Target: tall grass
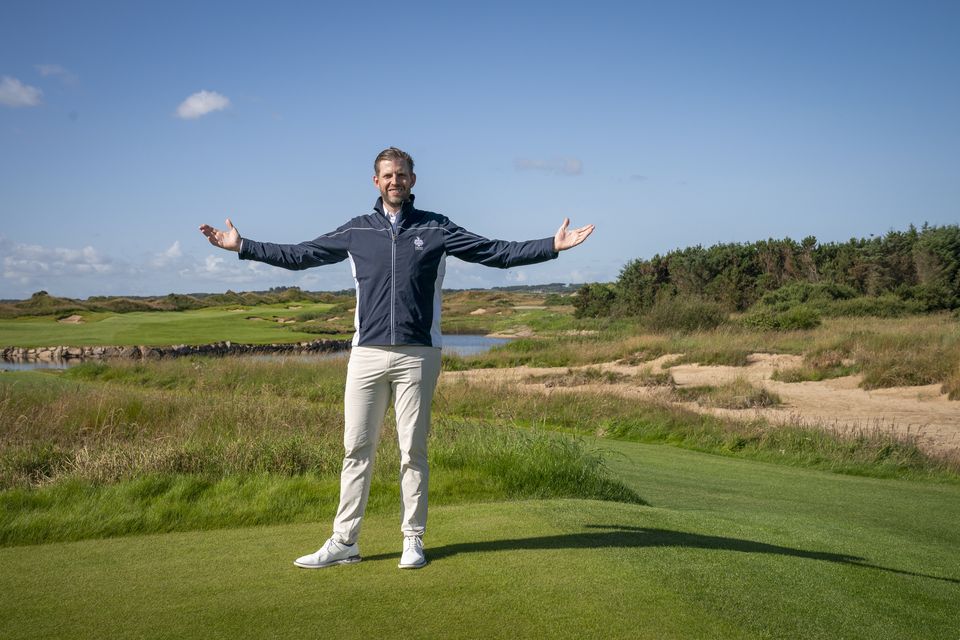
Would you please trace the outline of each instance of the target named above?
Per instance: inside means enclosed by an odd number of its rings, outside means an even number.
[[[955,482],[960,474],[960,458],[955,456],[936,457],[922,452],[915,437],[869,428],[838,433],[829,430],[796,424],[784,426],[774,425],[759,419],[732,420],[696,413],[659,400],[631,401],[618,394],[595,390],[583,391],[573,388],[547,394],[525,392],[509,384],[496,383],[459,382],[442,386],[436,407],[446,415],[491,424],[506,424],[529,428],[549,429],[585,435],[678,446],[706,452],[740,456],[792,465],[813,467],[836,472],[877,477],[929,478]]]
[[[560,333],[550,336],[519,339],[482,354],[465,358],[444,357],[447,370],[524,366],[549,367],[571,367],[621,360],[629,364],[638,364],[669,353],[682,354],[677,361],[710,365],[745,366],[751,353],[783,353],[807,356],[806,370],[793,379],[818,379],[857,372],[864,373],[864,387],[871,388],[940,383],[955,399],[960,396],[960,324],[955,317],[945,313],[897,318],[828,318],[816,329],[785,331],[753,330],[734,324],[703,331],[654,333],[637,324],[622,323],[597,329],[595,333],[568,335]]]
[[[674,397],[683,400],[692,400],[703,406],[730,409],[745,409],[770,407],[780,405],[781,401],[778,395],[762,387],[755,386],[743,376],[738,376],[732,381],[717,385],[681,387],[673,389]]]
[[[18,544],[148,532],[329,519],[337,501],[342,450],[342,361],[320,365],[232,360],[206,360],[87,366],[59,375],[34,372],[0,378],[0,544]],[[609,477],[599,455],[575,440],[555,434],[473,428],[469,422],[436,418],[429,451],[435,472],[431,488],[432,502],[559,496],[640,502],[640,497]],[[388,415],[374,469],[374,493],[370,510],[396,508],[399,452]]]

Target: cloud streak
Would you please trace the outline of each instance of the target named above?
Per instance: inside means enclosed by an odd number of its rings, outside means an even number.
[[[55,77],[65,84],[72,85],[77,83],[80,79],[74,74],[58,64],[39,64],[34,66],[43,77]]]
[[[558,175],[562,175],[573,176],[582,174],[582,163],[579,159],[573,158],[559,158],[547,160],[523,158],[519,158],[515,160],[515,168],[519,171],[538,171]]]
[[[0,104],[13,108],[37,106],[41,104],[42,91],[40,89],[21,83],[18,79],[3,75],[0,79]]]
[[[187,97],[178,107],[176,113],[177,117],[184,119],[196,119],[215,111],[219,111],[225,109],[230,106],[230,99],[216,92],[202,90]]]

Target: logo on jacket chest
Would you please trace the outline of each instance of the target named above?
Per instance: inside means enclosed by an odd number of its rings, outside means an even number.
[[[424,247],[424,241],[418,236],[414,238],[413,243],[414,247],[416,251],[422,251]]]

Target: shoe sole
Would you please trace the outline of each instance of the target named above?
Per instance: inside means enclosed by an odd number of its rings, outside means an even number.
[[[361,561],[361,556],[354,556],[345,559],[333,561],[325,564],[305,564],[294,561],[293,564],[297,567],[307,569],[319,569],[326,568],[341,564],[353,564]]]
[[[424,567],[427,565],[427,561],[425,559],[424,562],[417,564],[398,564],[398,569],[419,569]]]

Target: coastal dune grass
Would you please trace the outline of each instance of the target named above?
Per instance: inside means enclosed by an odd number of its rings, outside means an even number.
[[[329,516],[336,505],[342,448],[342,362],[315,365],[211,360],[88,366],[58,375],[36,372],[5,375],[0,382],[0,544],[24,544],[130,534],[286,522],[301,522]],[[549,433],[473,427],[469,422],[437,416],[431,436],[430,457],[439,479],[431,484],[431,500],[438,504],[460,501],[575,496],[642,503],[642,499],[608,476],[600,456],[576,440]],[[387,415],[375,467],[371,512],[396,508],[399,498],[396,479],[399,457],[391,415]],[[317,370],[318,395],[292,370],[331,369],[329,375]],[[277,367],[291,366],[284,394],[266,382],[277,379]],[[169,388],[173,370],[188,381]],[[334,376],[339,380],[335,390],[323,391]],[[249,374],[241,385],[240,368]]]
[[[619,360],[626,364],[640,364],[666,354],[679,354],[674,363],[698,363],[702,365],[746,366],[752,353],[781,353],[807,356],[806,373],[784,373],[784,380],[810,380],[862,372],[864,389],[941,383],[953,400],[960,396],[960,323],[953,314],[939,313],[892,318],[850,317],[826,318],[817,328],[788,331],[768,331],[727,324],[710,330],[651,332],[641,324],[627,320],[579,324],[571,318],[567,329],[546,332],[541,336],[518,339],[482,354],[468,357],[444,356],[446,370],[526,366],[543,367],[571,367],[604,363]]]

